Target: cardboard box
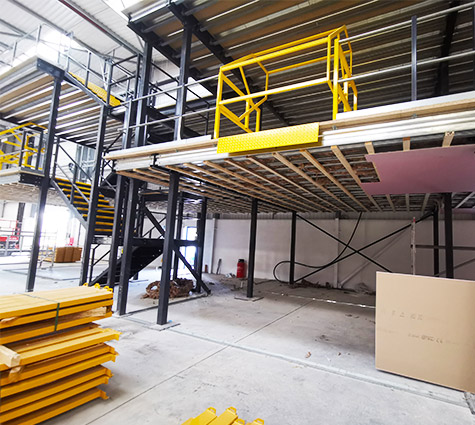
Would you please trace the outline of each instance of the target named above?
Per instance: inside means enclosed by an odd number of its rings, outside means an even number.
[[[382,370],[468,392],[475,392],[475,282],[471,281],[378,272],[376,286],[376,368]]]

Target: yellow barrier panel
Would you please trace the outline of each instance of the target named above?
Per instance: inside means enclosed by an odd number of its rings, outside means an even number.
[[[322,142],[318,140],[319,132],[319,123],[312,123],[300,125],[280,128],[262,131],[257,133],[248,133],[222,137],[218,139],[217,153],[241,153],[245,152],[250,153],[262,151],[269,149],[275,150],[281,148],[295,148],[304,145],[320,146]]]

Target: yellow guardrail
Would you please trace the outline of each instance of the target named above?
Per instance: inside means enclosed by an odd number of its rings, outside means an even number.
[[[6,153],[0,148],[0,170],[3,169],[4,164],[16,165],[21,167],[32,168],[36,168],[35,165],[30,165],[30,158],[38,153],[38,149],[29,146],[29,142],[32,137],[38,136],[39,133],[35,133],[27,134],[25,142],[22,148],[23,142],[18,133],[19,130],[33,126],[36,127],[46,129],[46,127],[31,122],[30,122],[1,131],[0,136],[14,137],[17,141],[17,142],[9,140],[6,138],[0,140],[0,145],[7,145],[19,148],[20,150]],[[44,153],[45,149],[43,147],[40,152]],[[21,159],[21,165],[20,162],[20,157]]]
[[[348,78],[352,76],[353,54],[350,42],[345,42],[345,49],[339,39],[348,38],[347,27],[343,26],[338,28],[246,56],[221,67],[218,76],[218,83],[214,138],[218,139],[220,135],[220,128],[221,116],[227,118],[242,130],[248,133],[260,131],[261,107],[270,95],[279,94],[299,89],[303,89],[322,84],[328,84],[333,96],[333,105],[332,114],[335,119],[341,103],[344,111],[357,110],[357,90],[354,81],[339,83],[339,78]],[[306,67],[320,62],[326,62],[326,71],[324,77],[286,85],[274,88],[269,88],[271,75],[287,72],[302,67]],[[262,70],[265,75],[265,90],[257,92],[251,92],[246,74],[251,68],[254,73]],[[245,87],[244,92],[225,74],[238,69]],[[228,106],[239,103],[243,104],[245,110],[239,115],[232,111]],[[225,85],[232,89],[238,96],[223,98],[223,90]],[[312,53],[318,56],[311,59],[292,63],[295,59],[307,56]],[[251,116],[255,112],[255,127],[251,129]],[[323,48],[324,54],[315,51],[319,46]],[[290,65],[279,66],[286,62]],[[353,99],[349,100],[352,92]]]

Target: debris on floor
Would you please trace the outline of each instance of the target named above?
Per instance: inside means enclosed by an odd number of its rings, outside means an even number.
[[[187,297],[194,286],[194,282],[192,280],[183,278],[178,278],[170,281],[170,298]],[[154,281],[149,284],[146,288],[146,294],[143,295],[142,298],[146,298],[159,299],[160,281]]]

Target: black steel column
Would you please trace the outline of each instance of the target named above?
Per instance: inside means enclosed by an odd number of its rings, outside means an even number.
[[[111,246],[109,255],[108,284],[112,286],[115,285],[116,279],[117,260],[119,247],[122,244],[125,219],[124,203],[126,194],[126,178],[118,174],[117,179],[114,207],[114,218],[113,225]],[[131,102],[125,112],[123,131],[122,148],[125,149],[131,147],[133,130],[130,127],[135,123],[137,110],[137,102]],[[140,57],[137,57],[137,61],[136,74],[134,88],[134,94],[137,93],[139,85],[140,63]]]
[[[188,83],[190,64],[190,58],[192,34],[192,30],[190,26],[185,24],[183,28],[182,45],[180,59],[180,72],[178,82],[179,88],[177,92],[177,99],[176,103],[175,114],[178,118],[175,120],[174,139],[175,140],[181,139],[183,134],[184,120],[182,116],[185,112],[186,106],[186,100],[187,88],[183,86]]]
[[[446,271],[446,278],[454,278],[454,267],[453,244],[453,232],[452,209],[452,193],[444,193],[444,212],[445,234],[445,249]]]
[[[296,230],[297,214],[294,210],[292,213],[291,228],[290,252],[289,275],[289,284],[292,285],[295,283],[295,259],[296,237]]]
[[[434,244],[433,256],[434,276],[438,276],[440,271],[439,264],[439,249],[435,247],[439,246],[439,212],[437,208],[436,208],[433,213],[433,246]]]
[[[181,240],[183,222],[184,202],[183,193],[181,193],[179,197],[178,206],[178,210],[176,228],[176,232],[175,239]],[[179,260],[179,256],[176,254],[174,254],[173,263],[173,279],[177,279],[178,275]]]
[[[200,278],[197,282],[196,289],[198,293],[201,292],[201,286],[203,265],[204,251],[205,228],[206,224],[207,206],[207,198],[203,198],[201,205],[201,210],[197,228],[197,236],[198,242],[196,255],[197,255],[196,267],[195,268]]]
[[[98,206],[99,192],[99,182],[101,171],[101,167],[104,143],[107,121],[109,113],[109,106],[103,105],[101,109],[101,112],[95,149],[94,166],[93,178],[92,178],[86,229],[81,272],[79,284],[81,285],[87,282],[90,257],[91,246],[94,239],[96,223],[96,215]],[[70,192],[74,193],[74,186]]]
[[[18,206],[16,222],[15,233],[16,236],[20,236],[21,231],[23,222],[24,221],[24,217],[25,203],[23,202],[19,202]]]
[[[256,241],[257,227],[258,201],[259,199],[253,198],[252,201],[251,213],[250,234],[249,250],[248,267],[247,297],[252,299],[253,295],[254,278],[255,260]]]
[[[475,52],[475,6],[473,6],[472,9],[472,50],[474,50]],[[475,55],[473,58],[473,86],[475,89]]]
[[[417,16],[412,16],[411,21],[411,100],[417,100]]]
[[[41,182],[37,213],[37,219],[33,239],[29,266],[27,278],[26,291],[29,292],[33,291],[35,280],[40,247],[40,239],[47,196],[50,185],[50,172],[57,118],[62,78],[56,77],[54,82],[49,116],[48,129],[48,133],[46,143],[46,149],[43,166],[43,170],[44,176]]]
[[[166,228],[164,240],[162,270],[160,285],[159,300],[157,322],[160,326],[166,324],[168,320],[168,309],[170,286],[170,277],[172,265],[172,254],[174,243],[175,226],[176,218],[178,194],[180,175],[173,170],[170,175],[166,222]]]
[[[132,257],[134,246],[134,235],[136,214],[138,199],[138,190],[141,182],[135,179],[129,179],[128,191],[126,200],[123,239],[123,246],[124,248],[121,263],[121,267],[119,285],[118,301],[119,315],[126,314],[126,308],[131,267]],[[140,82],[138,97],[146,96],[148,94],[152,59],[152,48],[150,44],[145,43]],[[142,99],[137,102],[137,112],[136,125],[145,123],[148,99]],[[147,126],[135,128],[135,140],[134,146],[143,146],[147,138]]]

